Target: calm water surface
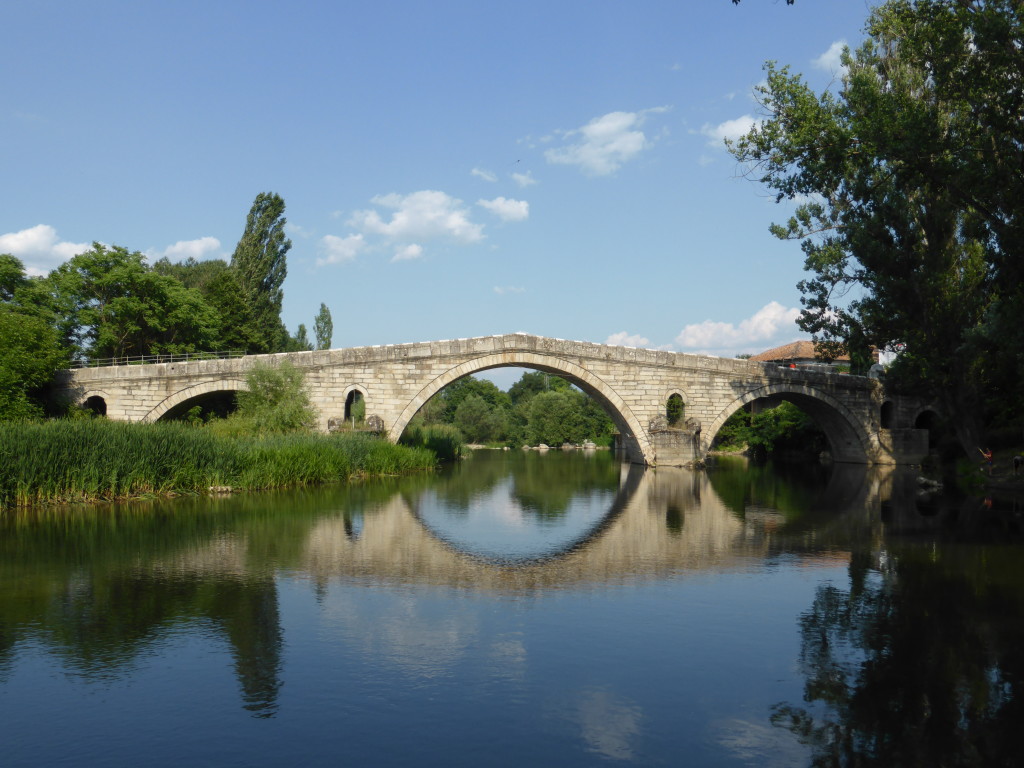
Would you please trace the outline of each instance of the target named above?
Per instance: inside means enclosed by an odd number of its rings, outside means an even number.
[[[312,491],[15,515],[0,521],[0,763],[6,766],[577,765],[801,766],[806,765],[1018,765],[1018,734],[1024,721],[1024,554],[1021,512],[1009,501],[919,497],[911,474],[849,467],[756,467],[725,459],[706,472],[624,467],[606,453],[481,453],[438,475]]]

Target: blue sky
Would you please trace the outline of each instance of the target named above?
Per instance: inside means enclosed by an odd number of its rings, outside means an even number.
[[[283,317],[290,329],[311,324],[322,301],[332,310],[335,347],[411,342],[516,332],[728,356],[762,350],[803,337],[795,325],[803,260],[798,244],[775,241],[767,227],[789,215],[724,152],[721,137],[736,134],[759,115],[751,93],[769,59],[789,64],[820,90],[835,80],[840,44],[859,42],[869,5],[861,0],[770,0],[663,2],[371,2],[60,2],[7,0],[0,14],[7,32],[0,54],[0,252],[12,252],[40,275],[95,240],[174,259],[230,257],[256,194],[273,190],[285,199],[291,240]]]

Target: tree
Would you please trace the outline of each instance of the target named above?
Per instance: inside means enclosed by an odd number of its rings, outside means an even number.
[[[1021,127],[1022,13],[1011,1],[891,0],[871,14],[867,41],[858,51],[843,55],[848,71],[839,94],[815,94],[797,77],[769,62],[766,84],[759,89],[767,118],[730,148],[777,197],[801,202],[786,225],[771,228],[776,237],[801,241],[810,278],[800,283],[804,308],[799,323],[829,350],[847,349],[856,368],[868,360],[868,346],[905,349],[892,378],[933,392],[951,416],[961,445],[969,452],[981,442],[986,390],[996,380],[1024,370],[1019,344],[1010,353],[994,332],[1010,307],[1024,307],[1020,282],[1020,190]],[[999,83],[984,71],[988,50],[997,64]],[[992,178],[1006,179],[1011,193],[991,191]]]
[[[286,361],[275,367],[257,365],[246,375],[247,389],[238,393],[238,409],[228,420],[246,425],[248,429],[258,434],[281,433],[311,429],[316,424],[316,414],[305,388],[305,377],[303,372]]]
[[[23,264],[19,259],[10,254],[0,254],[0,302],[9,302],[14,300],[16,292],[25,285],[27,281]]]
[[[217,335],[217,316],[199,293],[184,286],[175,278],[155,272],[145,264],[143,255],[118,246],[108,247],[94,242],[92,249],[70,259],[47,277],[48,300],[56,318],[57,330],[62,343],[80,357],[116,357],[209,350]]]
[[[453,422],[470,442],[476,443],[499,439],[502,435],[504,427],[503,411],[494,408],[479,395],[471,393],[464,398],[455,410]]]
[[[237,271],[245,299],[249,305],[260,339],[256,347],[249,350],[255,352],[275,352],[283,350],[287,344],[287,333],[280,320],[283,297],[282,285],[287,274],[286,255],[291,247],[291,241],[285,235],[284,228],[286,221],[284,217],[285,203],[281,197],[273,193],[260,193],[256,198],[247,217],[246,227],[231,259],[231,267]]]
[[[26,277],[21,261],[4,253],[0,258],[0,420],[41,416],[43,412],[43,390],[52,379],[55,370],[68,366],[68,354],[60,346],[52,325],[35,311],[26,311],[16,300],[32,282]]]
[[[305,324],[299,324],[298,328],[294,336],[289,337],[287,345],[283,351],[293,352],[310,351],[314,349],[309,340],[307,330]]]
[[[319,312],[314,321],[314,332],[316,339],[316,348],[320,350],[325,350],[330,348],[333,334],[333,324],[330,312],[326,304],[321,303]]]

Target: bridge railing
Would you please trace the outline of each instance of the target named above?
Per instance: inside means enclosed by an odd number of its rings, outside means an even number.
[[[145,365],[150,364],[184,362],[200,360],[240,358],[246,356],[246,352],[237,350],[230,351],[148,355],[100,358],[90,358],[75,360],[71,363],[71,368],[85,368],[130,365]]]

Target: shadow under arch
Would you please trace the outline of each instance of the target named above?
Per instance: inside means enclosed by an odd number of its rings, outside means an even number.
[[[204,396],[248,390],[248,385],[243,379],[225,379],[214,382],[207,382],[184,388],[166,398],[139,420],[143,422],[154,422],[164,417],[170,412],[177,411],[184,405],[190,401],[200,399]]]
[[[528,352],[502,352],[488,355],[463,363],[443,373],[420,390],[406,407],[387,435],[392,442],[397,442],[413,417],[430,399],[448,385],[461,378],[488,369],[503,367],[524,367],[564,376],[601,404],[621,434],[627,459],[633,463],[654,464],[654,454],[647,436],[639,421],[625,402],[612,388],[601,379],[580,366],[560,358]]]
[[[787,400],[807,413],[824,432],[829,442],[833,461],[864,464],[869,462],[871,437],[864,431],[858,418],[844,405],[828,394],[804,385],[772,384],[743,394],[721,411],[702,437],[701,451],[706,454],[715,436],[730,416],[745,405],[760,399]]]
[[[108,393],[102,390],[92,389],[81,393],[77,400],[79,406],[99,416],[106,416],[107,408],[111,399]]]
[[[430,538],[457,557],[466,558],[476,563],[499,568],[514,568],[526,566],[538,566],[554,562],[580,550],[601,537],[627,507],[636,493],[646,470],[640,464],[627,464],[628,470],[609,508],[594,525],[581,535],[566,543],[557,550],[547,552],[542,555],[534,555],[515,557],[490,556],[465,550],[436,530],[422,517],[417,504],[407,499],[407,506],[414,520]]]

